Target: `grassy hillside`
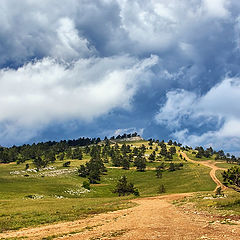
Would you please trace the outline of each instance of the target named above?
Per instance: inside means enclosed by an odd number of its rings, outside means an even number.
[[[197,158],[196,155],[197,151],[193,150],[189,150],[191,151],[186,151],[187,156],[191,159],[197,161],[206,161],[210,160],[215,161],[215,156],[216,158],[215,154],[207,158],[203,156],[201,158]]]
[[[183,169],[171,172],[165,170],[161,179],[156,177],[155,167],[163,161],[168,168],[170,162],[162,160],[161,161],[147,162],[147,171],[138,173],[131,162],[130,170],[124,170],[120,168],[113,168],[111,162],[106,164],[108,172],[102,176],[99,184],[92,184],[90,191],[83,188],[82,184],[86,179],[78,176],[76,172],[78,167],[89,160],[89,155],[84,154],[83,160],[72,160],[69,168],[62,167],[64,161],[58,160],[50,165],[46,170],[37,172],[25,171],[25,164],[28,163],[31,169],[35,169],[31,161],[26,162],[18,165],[15,163],[0,165],[0,231],[43,224],[66,220],[72,220],[85,217],[90,214],[94,214],[102,212],[111,211],[132,206],[129,200],[134,196],[119,197],[113,193],[113,189],[121,176],[126,175],[129,181],[133,182],[135,186],[139,189],[140,197],[157,195],[160,184],[164,184],[166,190],[166,194],[172,193],[206,191],[212,191],[216,186],[209,176],[209,169],[205,167],[183,161],[175,154],[171,162],[177,163],[183,162]],[[145,155],[149,156],[153,150],[149,149],[148,142],[143,141],[137,142],[129,142],[131,149],[143,145],[148,146]]]

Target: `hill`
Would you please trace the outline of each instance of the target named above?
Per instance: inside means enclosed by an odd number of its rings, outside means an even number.
[[[154,202],[156,197],[163,205],[169,200],[185,198],[179,202],[185,206],[189,206],[190,201],[194,206],[213,211],[218,210],[217,217],[224,213],[227,220],[231,214],[234,214],[230,222],[239,217],[240,209],[238,202],[240,198],[237,192],[223,186],[221,174],[227,167],[236,166],[229,162],[228,158],[224,159],[222,154],[211,149],[203,149],[199,147],[195,151],[191,148],[172,141],[166,142],[150,139],[146,141],[136,135],[119,140],[111,139],[100,140],[94,139],[87,140],[88,144],[84,146],[83,141],[73,142],[64,141],[52,143],[33,144],[28,146],[29,153],[32,147],[37,151],[38,156],[30,159],[0,164],[0,230],[4,233],[0,234],[0,238],[13,237],[26,235],[33,239],[42,239],[51,235],[56,235],[56,230],[50,226],[49,232],[42,230],[45,228],[37,228],[36,235],[41,237],[34,238],[29,232],[24,231],[10,233],[6,231],[65,221],[70,221],[58,234],[66,236],[72,231],[80,239],[78,224],[71,228],[71,224],[73,220],[80,221],[85,228],[84,232],[88,232],[84,220],[78,220],[97,214],[128,208],[120,213],[129,214],[136,204],[145,204],[144,199],[148,199]],[[134,187],[140,194],[139,200],[135,201],[136,196],[126,193],[119,197],[115,189],[122,176],[126,176],[128,182],[132,183]],[[225,195],[217,196],[214,192],[218,184],[225,191]],[[116,225],[116,235],[125,235],[125,231],[121,231]],[[154,211],[154,204],[147,211]],[[18,153],[22,154],[24,147],[23,145]],[[178,194],[173,199],[171,194]],[[166,196],[166,198],[158,197],[160,195]],[[49,240],[58,237],[52,236]],[[64,146],[60,152],[60,146]],[[228,208],[231,212],[225,212]],[[97,229],[95,234],[99,235]]]

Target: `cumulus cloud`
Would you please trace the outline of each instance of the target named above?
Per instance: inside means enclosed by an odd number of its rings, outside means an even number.
[[[193,112],[192,105],[197,99],[197,98],[196,94],[179,89],[179,90],[172,91],[167,93],[167,100],[165,104],[156,115],[155,118],[157,122],[157,123],[165,125],[172,130],[181,127],[181,123],[185,117],[189,116]]]
[[[197,89],[202,93],[206,92],[222,78],[227,72],[233,75],[238,74],[238,59],[236,55],[235,48],[239,46],[238,35],[239,37],[238,14],[235,10],[240,8],[236,1],[221,0],[217,1],[203,0],[185,0],[181,1],[175,0],[166,1],[142,0],[130,1],[118,0],[120,10],[121,22],[121,26],[127,34],[126,40],[132,45],[131,53],[136,54],[141,56],[150,52],[158,55],[160,59],[160,63],[156,72],[157,78],[157,82],[166,82],[160,85],[166,88],[182,88],[186,90]],[[169,75],[177,77],[176,81],[169,81]],[[184,69],[185,75],[177,75]]]
[[[228,17],[230,13],[229,12],[227,8],[230,2],[229,0],[210,0],[212,1],[207,0],[203,0],[203,9],[206,10],[208,15],[214,17],[224,18]]]
[[[221,18],[231,20],[230,13],[228,9],[232,6],[228,0],[205,0],[201,1],[195,0],[190,1],[186,0],[182,1],[175,0],[171,0],[167,2],[163,0],[157,1],[138,0],[129,2],[130,1],[119,0],[120,14],[122,21],[122,26],[128,34],[131,40],[138,44],[143,51],[166,51],[173,47],[176,48],[180,47],[185,54],[189,55],[194,44],[195,37],[202,37],[200,36],[210,31],[218,32],[221,29],[214,29],[214,27],[221,23]],[[213,21],[214,17],[218,22]],[[195,36],[192,33],[198,34]],[[207,25],[208,22],[211,25]]]
[[[16,138],[26,130],[26,140],[38,134],[40,129],[52,122],[78,119],[86,122],[108,113],[113,109],[132,109],[133,114],[125,115],[126,124],[119,127],[126,128],[132,127],[134,122],[139,124],[137,128],[143,128],[148,131],[146,126],[151,121],[159,105],[163,105],[165,92],[168,100],[156,117],[158,123],[166,125],[170,132],[187,128],[189,134],[203,134],[199,127],[209,125],[219,127],[231,120],[225,116],[230,114],[233,120],[239,120],[238,109],[228,110],[226,101],[218,100],[221,104],[217,105],[215,100],[225,93],[226,88],[235,93],[238,88],[225,81],[217,85],[226,75],[233,77],[239,75],[239,38],[240,34],[239,19],[240,4],[238,0],[168,0],[136,0],[132,1],[120,0],[94,0],[90,1],[80,0],[48,0],[36,1],[2,0],[0,11],[0,95],[0,128],[2,137],[11,136]],[[117,112],[111,119],[117,123],[109,130],[118,128],[119,115],[124,113]],[[150,79],[151,83],[146,87],[141,79]],[[228,102],[232,103],[231,96],[227,95]],[[133,121],[137,112],[138,121]],[[152,54],[158,56],[149,58]],[[225,132],[229,131],[227,125]],[[27,133],[27,128],[32,130]],[[189,105],[195,106],[196,110]]]
[[[85,57],[90,57],[91,55],[95,55],[95,50],[93,46],[91,46],[86,38],[80,37],[75,27],[74,23],[71,19],[67,18],[61,18],[59,21],[59,25],[56,31],[58,41],[56,41],[56,45],[51,49],[50,55],[55,57],[56,58],[66,60],[72,60],[81,58]]]
[[[118,56],[120,57],[102,58],[95,58],[81,59],[70,65],[60,63],[55,60],[48,58],[35,62],[26,64],[16,70],[12,69],[4,69],[0,71],[0,125],[5,126],[8,122],[8,128],[5,127],[5,136],[12,132],[11,125],[15,129],[19,127],[38,129],[54,121],[62,121],[70,119],[76,119],[86,121],[90,121],[94,118],[107,113],[115,108],[129,109],[131,105],[131,100],[140,85],[146,81],[151,67],[157,63],[158,59],[155,55],[143,60],[139,60],[128,56]]]
[[[240,107],[238,103],[240,100],[240,78],[226,78],[219,84],[214,87],[203,96],[199,96],[195,93],[182,90],[178,90],[172,91],[167,94],[167,100],[165,104],[156,115],[155,118],[158,124],[162,124],[175,131],[172,135],[185,144],[190,144],[194,145],[205,144],[219,147],[222,146],[228,149],[234,149],[239,147],[240,139]],[[192,123],[195,123],[195,128],[199,128],[201,132],[201,128],[207,128],[207,125],[214,119],[217,124],[212,127],[212,130],[206,131],[206,130],[201,134],[191,133]]]
[[[208,131],[200,135],[192,133],[186,129],[176,132],[171,136],[177,139],[184,144],[192,146],[198,146],[200,145],[206,148],[210,146],[217,150],[223,149],[234,154],[240,154],[239,150],[240,140],[239,135],[235,134],[231,136],[228,130],[227,134],[222,134],[224,130],[220,129],[219,131]],[[231,120],[230,122],[226,122],[226,125],[229,125],[231,129],[230,131],[233,131],[233,126]],[[237,124],[239,127],[239,120]]]
[[[212,39],[208,39],[208,49],[221,49],[221,40],[216,46],[216,40],[227,31],[233,31],[225,25],[234,23],[236,16],[232,11],[235,1],[221,0],[185,0],[181,1],[175,0],[165,1],[143,0],[127,1],[123,0],[109,1],[102,1],[96,0],[87,2],[70,0],[66,2],[62,0],[54,1],[43,0],[41,3],[34,1],[2,0],[0,12],[0,32],[2,59],[2,64],[7,61],[15,61],[21,63],[30,58],[51,56],[56,57],[66,57],[69,61],[69,57],[86,56],[96,51],[101,55],[116,54],[130,52],[137,55],[152,53],[159,54],[165,58],[167,52],[169,60],[176,57],[187,62],[191,61],[198,62],[204,61],[204,53],[199,53],[199,47],[211,32]]]
[[[61,0],[59,1],[52,1],[44,0],[40,3],[35,1],[24,1],[20,2],[15,0],[8,1],[4,0],[1,2],[0,17],[0,40],[1,42],[0,47],[1,57],[0,64],[3,65],[7,62],[12,62],[18,66],[23,64],[27,61],[36,58],[52,57],[67,60],[71,60],[84,57],[88,57],[96,53],[94,46],[91,45],[88,40],[77,28],[74,18],[76,11],[79,7],[79,3],[73,0],[66,2]]]

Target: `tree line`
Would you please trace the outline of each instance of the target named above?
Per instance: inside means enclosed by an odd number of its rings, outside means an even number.
[[[71,158],[78,158],[73,154],[79,154],[71,150],[72,148],[77,147],[85,146],[98,143],[102,140],[99,138],[86,138],[82,137],[84,138],[79,138],[75,140],[62,140],[58,142],[54,141],[43,142],[30,144],[25,144],[21,146],[4,147],[0,147],[0,163],[8,163],[13,162],[22,163],[28,160],[35,160],[40,162],[40,157],[44,161],[49,162],[53,161],[58,154],[60,159],[64,158],[66,153],[66,157]]]

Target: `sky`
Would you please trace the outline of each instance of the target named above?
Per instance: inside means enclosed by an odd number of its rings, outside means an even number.
[[[240,0],[234,0],[106,0],[40,0],[1,0],[0,11],[0,145],[7,146],[43,141],[78,138],[83,136],[94,137],[101,137],[136,131],[145,138],[172,139],[191,146],[210,146],[230,152],[240,152],[240,34]]]

